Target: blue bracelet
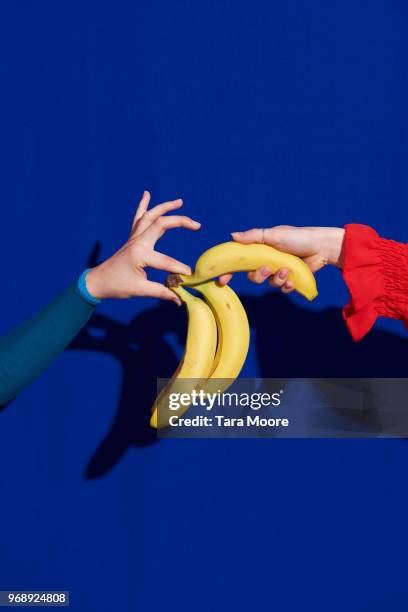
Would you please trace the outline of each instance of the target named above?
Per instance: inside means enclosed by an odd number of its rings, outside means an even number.
[[[88,303],[92,305],[96,305],[101,302],[101,299],[95,297],[90,294],[87,288],[86,283],[86,278],[87,274],[91,269],[85,269],[79,277],[77,285],[78,289],[82,296]]]

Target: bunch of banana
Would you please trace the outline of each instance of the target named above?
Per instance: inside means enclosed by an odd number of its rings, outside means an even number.
[[[318,295],[314,276],[308,267],[300,258],[261,244],[245,245],[233,242],[228,242],[211,248],[201,255],[196,264],[194,274],[190,276],[170,275],[167,284],[180,297],[187,307],[188,317],[188,325],[186,345],[184,356],[178,368],[171,379],[161,391],[152,408],[151,426],[155,428],[168,426],[169,413],[165,408],[168,404],[168,399],[179,380],[200,381],[199,386],[206,392],[224,392],[238,376],[244,364],[248,350],[250,337],[248,320],[241,302],[236,294],[228,285],[223,287],[211,279],[230,272],[250,271],[266,265],[274,272],[284,267],[290,270],[289,278],[298,292],[310,301]],[[191,286],[204,297],[205,301],[193,295],[180,285]],[[170,414],[181,416],[189,406],[183,406]]]
[[[186,304],[188,315],[188,327],[185,353],[179,366],[171,379],[161,391],[155,402],[150,423],[153,428],[167,427],[169,415],[181,416],[189,407],[184,406],[170,413],[168,409],[168,399],[175,390],[179,393],[181,388],[186,393],[199,386],[205,393],[224,392],[239,374],[245,361],[249,345],[249,325],[245,310],[235,292],[228,286],[221,287],[214,281],[205,282],[194,287],[205,299],[205,301],[179,286],[171,286],[179,281],[178,275],[169,275],[168,284]],[[179,383],[183,378],[188,380],[186,388]]]

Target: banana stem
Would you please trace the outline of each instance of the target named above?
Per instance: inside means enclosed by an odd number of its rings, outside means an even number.
[[[183,283],[183,279],[182,279],[181,275],[174,273],[173,274],[169,274],[166,280],[166,284],[168,288],[173,289],[177,287]]]

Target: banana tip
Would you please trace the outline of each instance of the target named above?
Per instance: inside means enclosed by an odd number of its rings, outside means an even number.
[[[157,412],[155,411],[152,415],[150,421],[150,425],[153,429],[157,429],[158,428],[157,417]]]

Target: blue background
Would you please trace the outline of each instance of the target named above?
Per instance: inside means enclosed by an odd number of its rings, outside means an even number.
[[[53,2],[46,0],[2,1],[0,7],[0,168],[2,303],[1,334],[32,314],[68,284],[90,262],[109,256],[126,238],[134,209],[143,189],[151,190],[155,202],[183,196],[186,213],[203,222],[199,235],[176,229],[163,238],[159,249],[192,264],[204,248],[228,239],[230,230],[279,224],[335,225],[358,221],[372,225],[384,236],[407,241],[406,215],[408,184],[407,6],[405,2],[221,0],[201,2],[174,0]],[[88,327],[54,365],[0,415],[1,589],[70,589],[73,609],[81,611],[237,610],[392,611],[407,610],[406,547],[408,445],[402,440],[152,440],[145,423],[157,376],[169,376],[182,353],[185,313],[171,304],[142,300],[103,303]],[[406,376],[406,338],[399,322],[384,322],[362,343],[354,345],[343,326],[340,311],[348,293],[337,270],[323,270],[318,277],[320,296],[312,305],[249,284],[243,275],[232,284],[242,294],[251,319],[253,339],[245,376]]]

